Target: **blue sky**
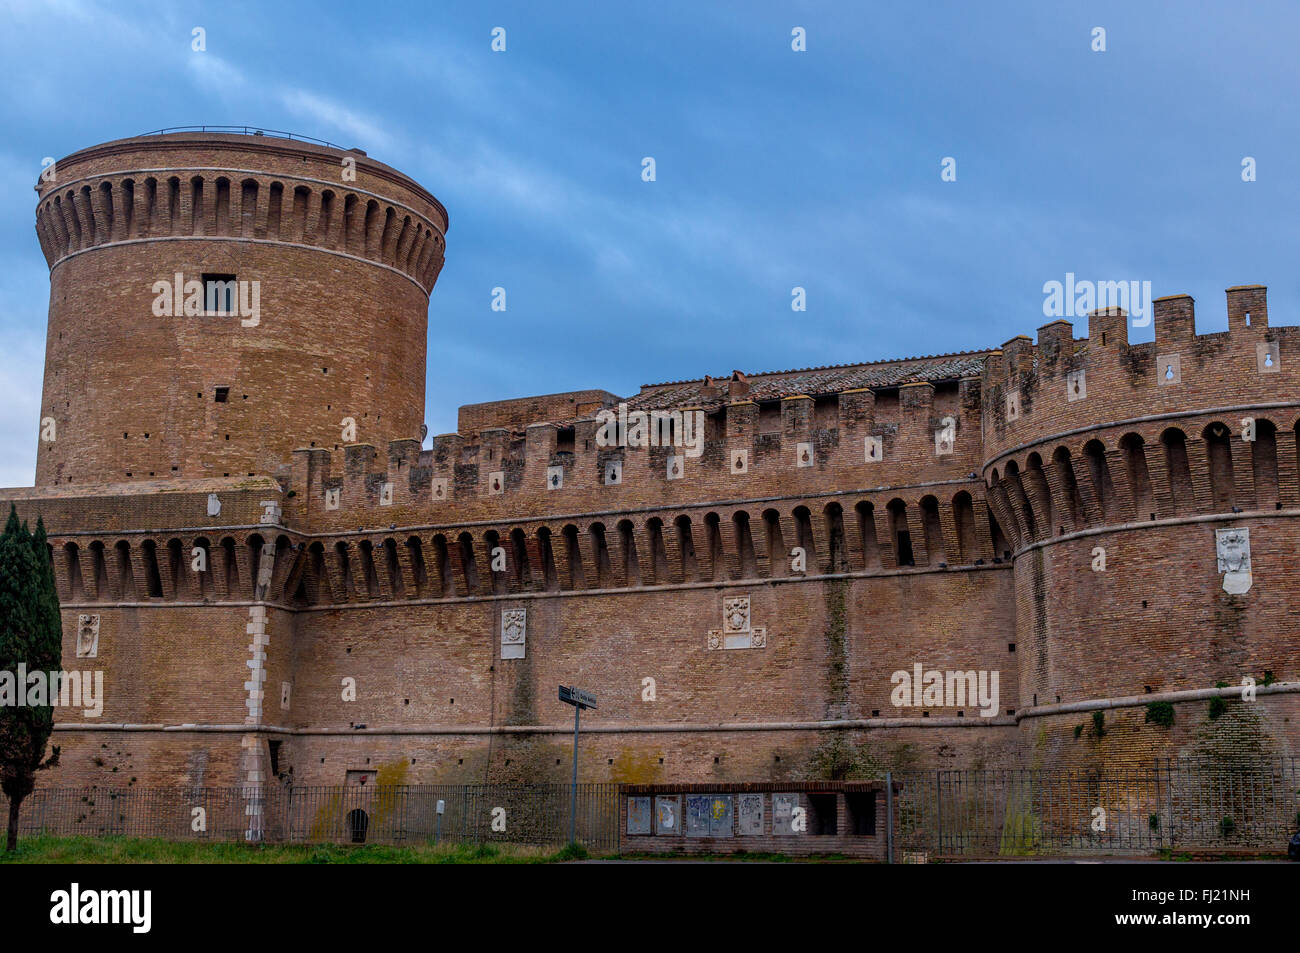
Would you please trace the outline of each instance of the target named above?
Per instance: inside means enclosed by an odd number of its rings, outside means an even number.
[[[1043,283],[1073,272],[1082,279],[1151,281],[1154,295],[1188,292],[1198,300],[1198,331],[1225,329],[1223,289],[1234,284],[1269,284],[1272,324],[1294,324],[1300,156],[1297,38],[1300,6],[1282,3],[705,3],[178,3],[0,0],[0,56],[5,64],[0,112],[0,336],[8,358],[0,369],[0,486],[33,483],[49,280],[34,232],[34,184],[43,161],[98,142],[180,124],[253,124],[357,146],[412,176],[442,200],[450,215],[447,262],[431,299],[426,419],[433,434],[452,430],[459,404],[592,387],[631,395],[642,383],[991,347],[1043,325]],[[494,286],[507,288],[508,311],[489,310]],[[807,312],[791,312],[792,287],[806,288]],[[942,158],[956,158],[957,181],[940,181]],[[641,181],[642,157],[656,158],[657,181]],[[491,30],[506,28],[506,52],[491,52]],[[807,52],[791,51],[792,28],[806,29]],[[1257,182],[1241,181],[1244,156],[1257,160]],[[1106,29],[1106,52],[1092,51],[1092,29]],[[191,50],[193,28],[206,30],[206,52]]]

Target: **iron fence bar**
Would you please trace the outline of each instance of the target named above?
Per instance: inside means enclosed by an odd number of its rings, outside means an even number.
[[[975,856],[1005,853],[1120,851],[1235,846],[1260,847],[1282,842],[1296,828],[1300,799],[1297,758],[1289,757],[1218,765],[1191,759],[1157,759],[1145,765],[1118,765],[1100,774],[1038,769],[907,771],[887,775],[900,789],[885,799],[895,848],[907,854],[930,847],[939,855]],[[283,843],[372,842],[407,844],[431,841],[438,826],[436,801],[446,802],[440,836],[449,843],[523,843],[544,846],[565,844],[569,813],[577,814],[576,840],[591,850],[620,850],[623,832],[617,784],[596,782],[578,785],[524,784],[263,787],[263,840]],[[107,835],[240,842],[247,827],[245,790],[233,786],[192,788],[51,788],[34,791],[21,813],[23,834]],[[492,831],[490,811],[499,805],[507,810],[507,831]],[[1106,830],[1091,830],[1093,808],[1106,810]],[[204,810],[207,830],[190,829],[194,808]]]

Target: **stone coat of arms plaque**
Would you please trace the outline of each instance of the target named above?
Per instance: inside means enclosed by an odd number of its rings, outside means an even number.
[[[1223,574],[1223,589],[1230,594],[1243,594],[1251,589],[1253,582],[1251,567],[1249,529],[1236,527],[1216,530],[1216,547],[1217,571]]]
[[[526,615],[527,611],[524,607],[515,609],[503,609],[501,615],[501,659],[520,659],[526,657]]]

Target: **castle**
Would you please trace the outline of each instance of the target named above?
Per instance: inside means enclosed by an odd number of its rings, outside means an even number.
[[[183,132],[118,140],[69,155],[37,183],[36,231],[51,272],[49,324],[35,487],[0,491],[26,519],[45,518],[65,617],[64,669],[103,672],[102,712],[59,707],[54,740],[64,757],[41,785],[339,784],[356,777],[410,783],[567,779],[573,724],[556,686],[573,684],[595,693],[599,707],[583,718],[582,778],[650,783],[872,777],[882,769],[1070,765],[1097,771],[1163,757],[1231,758],[1291,754],[1300,731],[1300,622],[1296,601],[1300,523],[1300,329],[1270,326],[1263,286],[1227,290],[1228,332],[1196,335],[1190,296],[1154,301],[1155,343],[1130,344],[1122,310],[1093,312],[1084,340],[1063,320],[985,351],[655,384],[625,398],[597,389],[460,407],[458,429],[422,447],[428,301],[444,261],[447,212],[420,184],[360,152],[265,135]],[[1205,700],[1250,677],[1258,694],[1211,720]],[[1148,719],[1153,702],[1171,705],[1173,721]]]

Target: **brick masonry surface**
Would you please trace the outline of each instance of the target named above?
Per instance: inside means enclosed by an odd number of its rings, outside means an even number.
[[[989,350],[656,384],[624,397],[595,389],[462,406],[458,432],[421,441],[429,300],[444,259],[447,211],[418,183],[362,154],[267,137],[184,133],[119,140],[74,153],[38,186],[37,235],[52,275],[36,486],[0,491],[27,520],[46,520],[65,620],[64,668],[104,673],[103,712],[56,711],[63,760],[42,785],[343,784],[352,770],[395,784],[568,780],[573,711],[555,698],[559,683],[595,691],[600,707],[583,715],[582,779],[665,786],[870,779],[892,770],[1060,766],[1094,771],[1176,755],[1220,762],[1295,754],[1300,680],[1296,600],[1300,505],[1300,338],[1293,327],[1270,327],[1262,286],[1228,289],[1229,331],[1197,336],[1191,298],[1174,295],[1154,303],[1155,343],[1129,345],[1123,312],[1094,312],[1083,340],[1062,320]],[[260,282],[260,319],[154,314],[155,284],[178,275]],[[602,413],[662,415],[662,446],[605,445]],[[1215,531],[1249,530],[1250,588],[1228,593]],[[965,689],[998,682],[996,698],[896,694],[919,667]],[[1196,693],[1246,678],[1261,686],[1255,701],[1229,698],[1221,711]],[[1149,703],[1168,701],[1175,718],[1148,720]]]

